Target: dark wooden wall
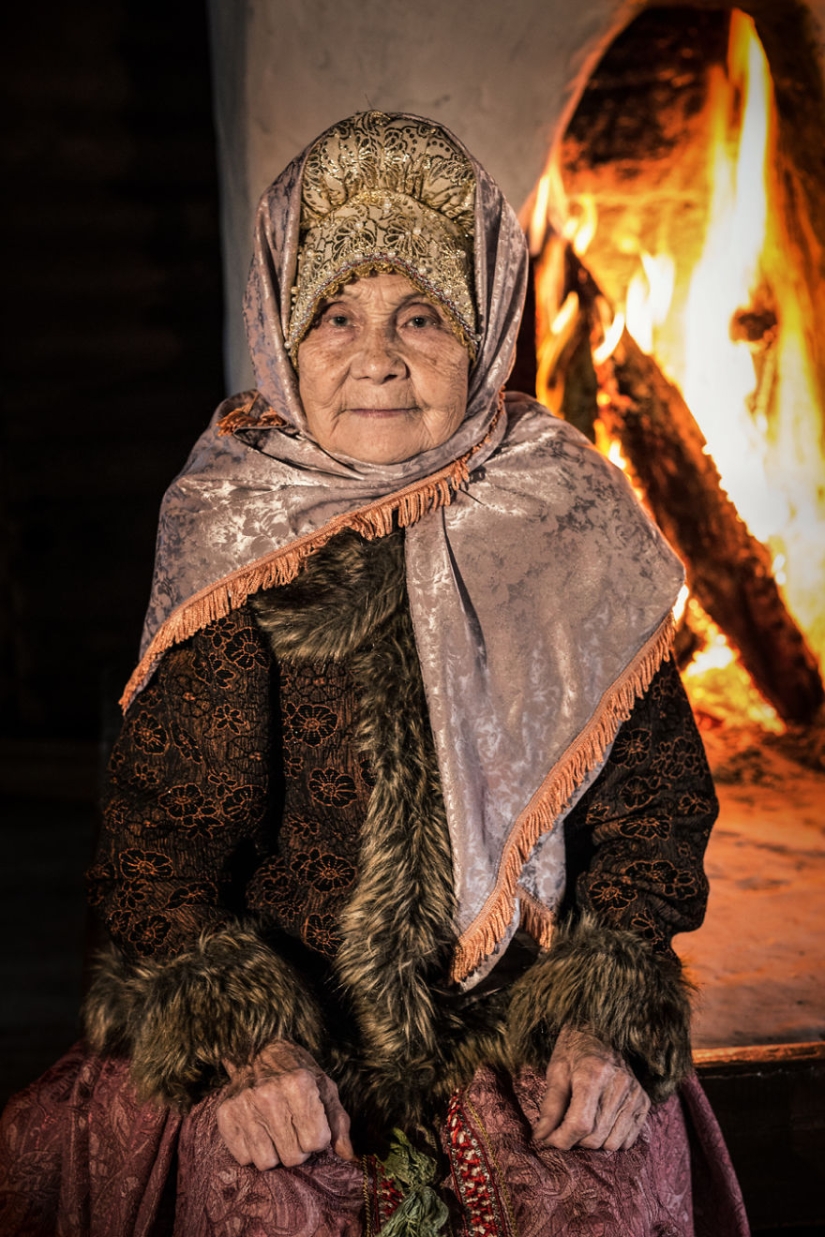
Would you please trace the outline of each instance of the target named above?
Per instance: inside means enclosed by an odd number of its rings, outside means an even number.
[[[0,203],[4,313],[0,442],[0,737],[95,739],[114,712],[113,703],[134,661],[150,581],[157,504],[223,392],[218,211],[205,4],[200,0],[82,0],[73,6],[46,1],[6,6],[2,24],[3,164],[7,179]]]

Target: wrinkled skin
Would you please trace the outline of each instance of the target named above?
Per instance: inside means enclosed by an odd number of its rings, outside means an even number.
[[[420,292],[403,275],[379,274],[354,280],[321,305],[314,324],[298,348],[299,390],[310,434],[325,451],[370,463],[385,464],[398,463],[446,443],[461,423],[467,407],[469,355],[453,332],[443,309]]]
[[[231,1154],[242,1165],[254,1164],[259,1169],[269,1169],[280,1165],[294,1167],[303,1163],[314,1153],[330,1149],[346,1160],[356,1159],[349,1136],[350,1121],[339,1100],[337,1087],[303,1048],[280,1039],[269,1045],[247,1066],[240,1068],[224,1062],[231,1079],[217,1113],[218,1128]]]
[[[634,1144],[647,1118],[650,1106],[649,1098],[628,1066],[618,1054],[589,1032],[565,1027],[560,1033],[546,1072],[547,1087],[533,1135],[537,1143],[565,1150],[575,1147],[613,1151],[628,1148]]]
[[[254,1164],[258,1169],[301,1165],[314,1153],[330,1149],[347,1161],[356,1158],[349,1136],[350,1120],[340,1102],[336,1086],[304,1049],[281,1039],[266,1047],[250,1065],[239,1069],[225,1062],[231,1079],[217,1113],[218,1127],[231,1154],[242,1165]],[[547,1087],[534,1133],[536,1143],[565,1150],[577,1147],[615,1151],[633,1146],[648,1116],[650,1100],[629,1068],[615,1052],[586,1030],[562,1029],[547,1069]]]

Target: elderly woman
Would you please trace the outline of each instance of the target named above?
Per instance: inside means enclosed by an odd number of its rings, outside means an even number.
[[[124,729],[112,755],[103,833],[89,887],[113,940],[86,1004],[87,1039],[11,1105],[4,1120],[2,1232],[138,1234],[603,1234],[744,1234],[747,1226],[720,1136],[690,1069],[688,992],[670,938],[701,923],[707,888],[700,861],[717,808],[706,761],[670,652],[672,606],[683,579],[679,564],[618,473],[573,429],[524,396],[506,394],[528,266],[519,224],[489,177],[446,130],[424,119],[369,113],[336,124],[285,170],[261,201],[245,312],[258,389],[225,402],[165,498],[142,660],[126,691]]]

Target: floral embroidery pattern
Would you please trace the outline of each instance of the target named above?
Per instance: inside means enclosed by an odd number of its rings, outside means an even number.
[[[616,881],[604,879],[592,882],[589,893],[592,904],[595,908],[603,912],[620,911],[624,910],[631,905],[634,899],[634,890],[628,885],[624,885]]]
[[[160,802],[168,813],[173,819],[180,820],[193,815],[197,815],[202,809],[204,804],[204,796],[199,787],[193,783],[188,783],[184,785],[174,786],[161,794]]]
[[[290,868],[322,893],[351,888],[354,882],[356,873],[354,866],[342,857],[326,852],[316,846],[307,851],[299,852],[292,857]]]
[[[288,663],[280,666],[285,786],[285,802],[278,846],[282,859],[277,866],[277,879],[253,880],[250,904],[258,906],[265,897],[280,925],[301,938],[309,947],[332,959],[341,943],[337,923],[357,877],[361,827],[372,788],[364,776],[364,761],[353,745],[358,706],[354,684],[346,667],[339,664]]]
[[[162,755],[166,750],[169,743],[169,737],[162,725],[144,711],[136,720],[133,730],[133,743],[141,751],[151,755]]]
[[[310,794],[315,801],[326,806],[344,808],[353,802],[356,796],[356,790],[354,780],[350,775],[338,772],[333,768],[328,767],[321,769],[316,769],[310,774],[309,783]]]
[[[620,791],[622,803],[629,808],[640,808],[649,805],[655,797],[658,787],[656,780],[640,777],[631,777],[624,782]]]
[[[703,918],[708,885],[702,870],[702,856],[717,808],[706,758],[675,666],[667,661],[658,671],[646,696],[636,704],[632,715],[619,732],[607,764],[598,779],[569,814],[565,826],[572,861],[571,880],[579,906],[590,909],[611,926],[632,930],[649,940],[657,950],[668,953],[671,934],[696,928]]]
[[[237,735],[242,733],[249,728],[249,724],[241,711],[237,708],[225,703],[219,705],[213,712],[213,723],[218,730],[228,730]]]
[[[240,785],[228,793],[222,800],[222,808],[224,813],[229,820],[241,820],[245,818],[252,818],[256,796],[256,787],[249,785]]]
[[[154,879],[171,876],[173,872],[171,860],[161,853],[130,848],[124,851],[120,857],[120,868],[122,875],[128,878],[144,877]]]
[[[303,742],[312,746],[317,746],[333,734],[340,722],[335,712],[326,705],[301,705],[294,711],[294,721]]]
[[[250,615],[240,610],[218,621],[165,656],[156,675],[125,719],[123,731],[112,753],[99,854],[87,877],[91,901],[98,907],[113,937],[128,957],[161,956],[190,946],[204,928],[225,922],[229,916],[222,904],[232,857],[245,838],[261,853],[267,817],[270,771],[260,754],[269,748],[269,655]]]
[[[330,913],[323,914],[314,913],[307,916],[304,922],[302,934],[305,941],[310,947],[329,957],[333,957],[339,948],[341,939],[335,919]]]
[[[225,655],[228,661],[237,667],[247,672],[267,667],[267,659],[260,638],[251,631],[242,629],[229,639],[225,648]]]
[[[627,725],[622,727],[614,743],[610,759],[617,764],[628,766],[634,766],[642,764],[648,756],[650,748],[651,736],[650,732],[645,728]]]

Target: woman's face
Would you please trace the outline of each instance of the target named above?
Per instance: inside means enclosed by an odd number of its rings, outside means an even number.
[[[317,320],[298,348],[299,389],[310,432],[319,445],[332,454],[343,454],[364,462],[383,464],[399,463],[443,443],[456,431],[465,414],[468,386],[469,355],[450,328],[445,314],[400,274],[377,274],[346,285],[321,307]]]

